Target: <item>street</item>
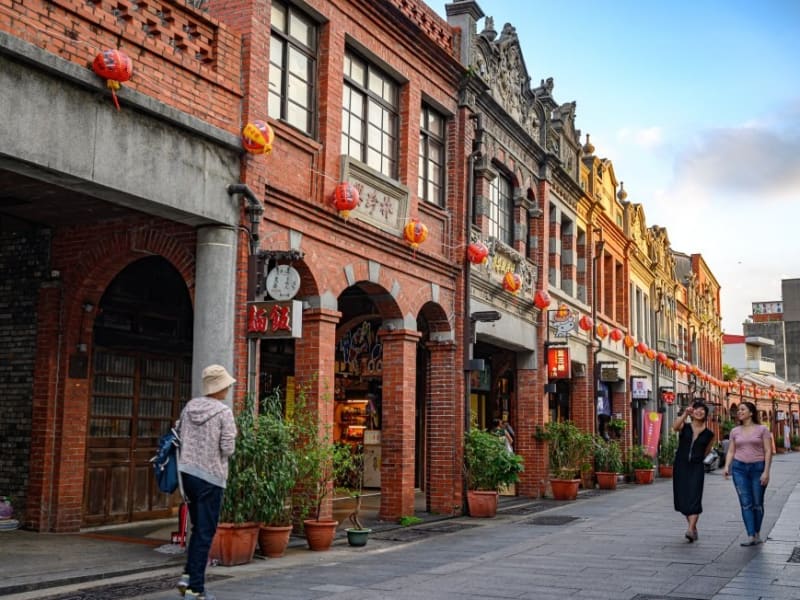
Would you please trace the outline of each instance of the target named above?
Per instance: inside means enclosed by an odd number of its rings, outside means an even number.
[[[490,520],[458,518],[425,526],[430,532],[409,543],[372,539],[364,550],[343,546],[311,557],[306,551],[302,564],[282,566],[282,560],[257,561],[232,578],[210,582],[208,588],[224,600],[248,600],[256,598],[351,600],[404,599],[571,598],[652,600],[663,597],[709,599],[800,599],[800,562],[786,562],[793,558],[800,561],[800,487],[800,454],[776,455],[766,503],[765,531],[769,531],[769,541],[760,547],[740,548],[744,530],[733,485],[718,469],[706,476],[704,512],[699,522],[699,540],[691,545],[684,540],[685,520],[672,509],[672,483],[666,479],[647,486],[629,485],[615,492],[598,492],[552,510],[525,514],[523,506]],[[162,593],[146,596],[151,599],[174,598],[178,594]],[[214,568],[210,574],[225,574],[226,569]],[[387,537],[398,537],[395,532],[387,532]]]

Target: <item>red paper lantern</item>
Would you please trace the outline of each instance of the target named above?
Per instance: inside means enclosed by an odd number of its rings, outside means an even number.
[[[407,223],[404,229],[404,237],[409,243],[412,249],[416,251],[417,247],[426,240],[428,233],[427,227],[417,219],[413,218]]]
[[[670,369],[675,370],[676,366],[674,360],[668,357],[667,358],[665,362],[666,366],[666,367]]]
[[[682,364],[683,363],[678,363],[677,368],[678,371],[683,374],[684,373],[687,371],[686,365]]]
[[[662,352],[658,352],[657,356],[656,357],[659,363],[664,364],[667,362],[667,358],[666,354]]]
[[[480,241],[477,241],[470,244],[467,248],[467,257],[470,263],[475,264],[481,264],[486,261],[489,253],[488,247]]]
[[[597,336],[601,339],[606,339],[604,338],[608,335],[609,331],[608,327],[603,323],[598,323],[596,327],[596,332]]]
[[[636,346],[636,351],[640,354],[644,354],[647,352],[648,348],[647,344],[643,342],[639,342]]]
[[[342,182],[335,187],[333,202],[340,216],[346,220],[350,217],[350,212],[358,206],[359,202],[359,195],[358,190],[355,186],[348,182]]]
[[[549,307],[551,303],[551,298],[548,292],[544,290],[537,290],[534,296],[534,305],[538,308],[543,310]]]
[[[609,335],[610,339],[616,342],[618,342],[623,338],[623,334],[619,329],[615,328],[610,331]]]
[[[592,318],[584,314],[579,320],[578,326],[581,330],[588,331],[592,329],[594,324]]]
[[[654,360],[656,356],[656,352],[653,348],[648,348],[645,354],[649,360]]]
[[[97,54],[92,64],[93,71],[99,76],[107,80],[107,87],[111,90],[112,98],[117,110],[121,109],[115,92],[121,87],[121,83],[129,80],[132,76],[132,61],[122,50],[107,49]]]
[[[272,150],[272,144],[274,140],[274,132],[270,126],[265,122],[260,120],[256,120],[247,124],[242,131],[242,140],[244,148],[250,153],[255,154],[269,154]]]
[[[518,292],[522,285],[522,278],[517,273],[507,272],[504,277],[503,282],[503,288],[508,291],[514,294]]]

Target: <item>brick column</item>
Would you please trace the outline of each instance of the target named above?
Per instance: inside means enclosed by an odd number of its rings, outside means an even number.
[[[463,383],[460,370],[452,368],[456,361],[456,345],[451,342],[430,342],[428,346],[430,357],[429,373],[427,389],[427,443],[426,503],[428,511],[440,514],[452,514],[460,511],[463,503],[462,492],[462,446],[464,419]]]
[[[548,481],[548,463],[545,443],[535,438],[536,425],[544,422],[547,398],[543,390],[543,381],[540,374],[545,373],[545,369],[517,369],[517,424],[515,442],[515,451],[524,459],[524,472],[520,474],[520,481],[517,485],[518,495],[538,498],[543,495]]]
[[[335,341],[336,327],[341,317],[341,312],[327,309],[310,309],[303,312],[303,336],[295,342],[295,375],[297,387],[304,389],[307,408],[316,414],[321,433],[330,432],[333,426]],[[327,495],[320,512],[320,518],[332,518],[332,494]]]
[[[414,514],[415,434],[415,392],[417,343],[420,337],[419,332],[406,330],[387,331],[382,329],[379,333],[383,347],[383,378],[382,399],[381,490],[380,518],[390,520]]]

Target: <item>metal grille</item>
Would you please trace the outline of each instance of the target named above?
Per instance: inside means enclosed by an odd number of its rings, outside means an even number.
[[[798,563],[800,563],[800,547],[794,547],[793,551],[790,557],[787,562]]]
[[[566,524],[573,521],[578,520],[578,517],[562,515],[551,515],[549,516],[538,516],[523,522],[527,524],[547,526],[557,526]]]
[[[395,529],[381,532],[374,532],[371,536],[379,540],[406,542],[425,538],[434,535],[452,533],[480,526],[476,524],[462,523],[443,523],[440,524],[422,527],[404,528]]]
[[[117,584],[111,584],[90,589],[63,594],[59,594],[43,597],[42,600],[119,600],[133,598],[140,598],[146,595],[176,588],[176,597],[177,593],[176,583],[179,578],[175,575],[169,575]],[[229,579],[232,576],[222,575],[206,575],[206,581]]]

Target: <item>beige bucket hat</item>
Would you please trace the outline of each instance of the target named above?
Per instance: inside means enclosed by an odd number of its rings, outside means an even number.
[[[202,391],[203,395],[208,395],[213,394],[229,387],[236,381],[227,371],[223,366],[215,364],[206,367],[202,373]]]

